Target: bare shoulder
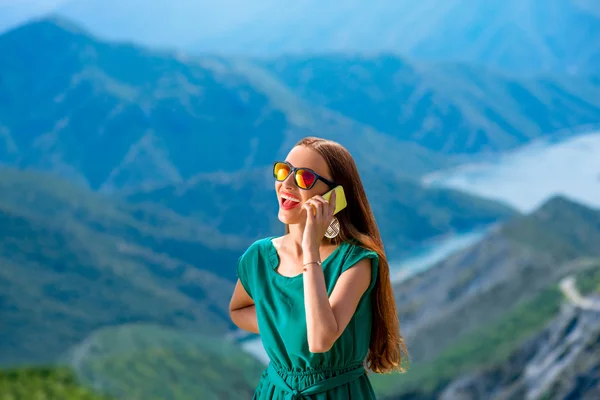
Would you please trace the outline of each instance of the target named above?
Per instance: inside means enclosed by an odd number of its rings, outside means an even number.
[[[349,290],[362,294],[369,286],[372,273],[372,258],[361,258],[345,269],[340,275],[336,284],[336,289]]]

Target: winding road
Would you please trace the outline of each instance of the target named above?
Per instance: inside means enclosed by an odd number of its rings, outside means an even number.
[[[559,284],[560,288],[563,293],[571,303],[583,309],[596,311],[600,311],[600,300],[593,300],[582,296],[576,286],[576,282],[574,276],[570,275],[563,279]]]

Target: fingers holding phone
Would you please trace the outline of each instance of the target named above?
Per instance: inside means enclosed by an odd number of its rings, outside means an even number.
[[[331,203],[318,194],[305,202],[305,208],[307,211],[309,220],[312,219],[319,221],[321,221],[332,217],[335,210],[335,203]],[[312,213],[309,212],[312,211]]]
[[[336,213],[346,207],[346,201],[342,186],[339,186],[334,189],[326,193],[322,196],[315,196],[305,202],[303,206],[307,213],[307,222],[303,236],[303,247],[311,250],[314,246],[318,247]]]

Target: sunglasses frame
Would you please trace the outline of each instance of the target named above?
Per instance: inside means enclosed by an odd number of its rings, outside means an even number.
[[[292,166],[289,162],[285,161],[274,161],[272,168],[274,177],[278,182],[282,182],[286,179],[291,175],[295,175],[298,170],[302,170],[307,171],[315,175],[316,178],[310,186],[306,188],[303,188],[299,186],[295,178],[294,182],[297,187],[302,190],[308,190],[312,189],[318,180],[322,181],[330,187],[331,189],[337,186],[337,184],[321,176],[311,169],[303,167],[296,167]],[[289,173],[284,180],[277,179],[277,175],[275,171],[276,164],[283,164],[287,165],[290,169]]]

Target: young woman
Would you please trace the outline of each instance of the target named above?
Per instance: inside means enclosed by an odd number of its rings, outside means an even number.
[[[238,280],[230,304],[230,314],[233,322],[242,329],[259,334],[271,362],[258,383],[253,399],[310,399],[314,400],[337,399],[374,399],[375,395],[365,369],[384,374],[396,370],[403,371],[404,357],[407,353],[400,331],[388,266],[379,232],[354,161],[348,151],[337,143],[319,138],[304,138],[292,149],[285,160],[274,164],[275,189],[279,203],[279,219],[287,227],[285,236],[261,239],[252,244],[240,258],[237,268]],[[334,191],[328,202],[321,196],[340,184],[346,193],[347,207],[334,215],[336,200]]]

